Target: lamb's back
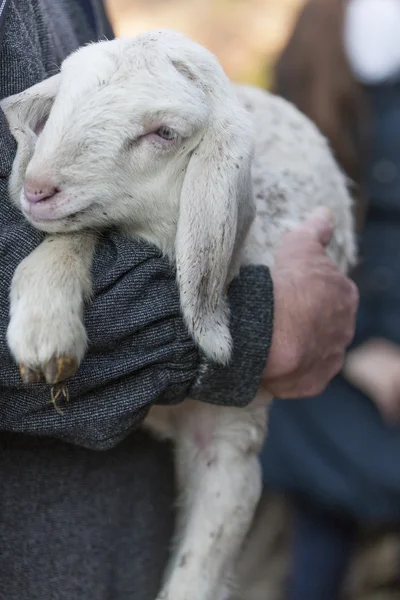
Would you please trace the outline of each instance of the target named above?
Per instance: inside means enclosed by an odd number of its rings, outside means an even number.
[[[238,85],[236,89],[239,97],[253,117],[256,141],[255,155],[252,172],[254,193],[257,210],[256,219],[249,236],[245,252],[245,262],[262,262],[271,267],[273,259],[273,252],[283,232],[292,228],[305,218],[314,207],[322,205],[330,207],[334,212],[337,224],[333,240],[328,251],[344,272],[355,261],[356,253],[352,203],[346,178],[335,161],[327,141],[312,122],[291,104],[279,97],[254,87]]]

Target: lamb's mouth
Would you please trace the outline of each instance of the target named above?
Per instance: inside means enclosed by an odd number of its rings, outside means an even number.
[[[80,218],[86,211],[86,209],[82,209],[65,215],[49,218],[44,217],[36,218],[31,214],[26,214],[26,217],[35,228],[46,233],[60,233],[82,229],[82,225]]]

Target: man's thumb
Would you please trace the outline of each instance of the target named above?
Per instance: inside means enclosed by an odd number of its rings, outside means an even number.
[[[324,247],[328,245],[332,238],[335,226],[335,217],[333,213],[328,207],[320,206],[313,210],[309,217],[299,226],[298,231],[304,231],[313,235],[319,243],[321,243]]]

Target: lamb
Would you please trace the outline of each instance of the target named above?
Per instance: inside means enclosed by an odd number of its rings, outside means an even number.
[[[75,374],[88,344],[83,323],[84,303],[90,300],[92,258],[99,232],[111,227],[154,244],[176,265],[183,317],[194,340],[206,356],[222,364],[228,363],[231,349],[226,289],[241,265],[254,263],[272,266],[275,249],[284,231],[294,228],[316,205],[330,206],[336,217],[336,232],[328,251],[344,272],[356,260],[351,201],[345,178],[335,163],[325,139],[307,119],[285,101],[253,87],[232,85],[213,54],[176,31],[157,30],[129,39],[100,42],[83,47],[63,61],[60,73],[1,103],[18,146],[10,181],[10,197],[33,226],[48,234],[41,245],[19,265],[12,282],[8,344],[26,382],[44,379],[51,385]],[[182,502],[175,547],[157,600],[221,600],[229,596],[229,584],[235,560],[250,525],[262,486],[257,455],[265,438],[270,395],[261,389],[248,408],[238,409],[202,404],[189,399],[177,407],[152,407],[144,424],[153,434],[175,441],[176,467]]]

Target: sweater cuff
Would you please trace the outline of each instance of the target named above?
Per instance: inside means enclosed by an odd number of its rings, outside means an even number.
[[[263,266],[248,266],[241,269],[240,276],[232,282],[228,294],[231,318],[230,329],[233,341],[233,349],[231,359],[227,366],[221,366],[204,357],[202,358],[197,378],[187,393],[189,397],[214,404],[240,407],[248,405],[256,395],[267,360],[272,338],[273,322],[273,285],[271,276],[268,268]]]

